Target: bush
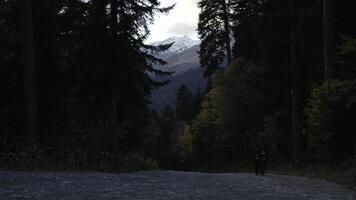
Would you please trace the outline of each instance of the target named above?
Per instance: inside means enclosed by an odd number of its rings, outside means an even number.
[[[355,83],[351,81],[344,81],[332,80],[326,82],[320,86],[316,86],[312,91],[309,101],[305,110],[305,113],[307,117],[307,124],[308,144],[310,156],[311,158],[319,160],[331,160],[342,159],[352,155],[354,152],[354,147],[356,124],[354,113],[355,113],[355,105],[350,103],[353,96],[355,96]]]
[[[267,115],[264,119],[264,130],[258,134],[257,141],[257,146],[263,146],[269,150],[270,154],[273,154],[275,158],[281,161],[286,160],[292,156],[292,154],[290,146],[292,145],[292,139],[290,136],[290,128],[289,123],[290,125],[289,119],[288,112],[284,111],[278,111],[271,114],[272,115]]]
[[[97,164],[93,166],[95,168],[93,169],[108,171],[122,172],[126,172],[142,170],[147,170],[158,169],[159,167],[157,162],[149,158],[147,158],[142,154],[138,153],[134,153],[118,155],[111,154],[107,152],[101,152],[100,160]]]
[[[140,153],[118,154],[114,154],[107,152],[87,153],[78,148],[65,148],[61,149],[45,148],[35,145],[30,145],[23,148],[18,152],[13,152],[0,154],[0,169],[23,170],[68,170],[72,169],[93,170],[124,172],[142,170],[158,169],[158,163],[151,159]]]
[[[182,157],[184,161],[188,161],[192,159],[193,155],[193,147],[192,140],[193,142],[192,133],[189,125],[186,125],[182,131],[179,138],[179,149],[181,156]]]
[[[334,73],[337,77],[345,79],[351,79],[355,78],[356,74],[356,39],[351,37],[343,36],[343,43],[339,46],[338,47],[338,51],[336,56],[336,60],[337,68],[336,68]]]
[[[0,165],[1,169],[30,169],[43,168],[48,165],[44,151],[40,146],[34,145],[30,145],[28,146],[24,146],[19,152],[13,153],[1,154]]]

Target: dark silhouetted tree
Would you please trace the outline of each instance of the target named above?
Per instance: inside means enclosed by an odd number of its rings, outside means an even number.
[[[332,70],[333,66],[333,58],[334,50],[333,52],[334,46],[334,28],[333,26],[334,22],[333,18],[334,18],[333,14],[334,6],[334,0],[323,0],[323,50],[324,61],[323,59],[324,67],[324,80],[329,80],[331,74],[330,71]]]
[[[192,94],[187,87],[183,84],[178,90],[176,96],[176,111],[177,119],[180,120],[187,121],[187,122],[191,120],[193,116],[194,109],[194,105],[193,98]]]
[[[207,69],[205,71],[205,76],[210,76],[217,70],[222,67],[222,63],[227,59],[227,65],[230,65],[232,57],[231,55],[230,24],[230,5],[224,0],[201,0],[198,4],[201,11],[199,16],[198,31],[201,42],[199,54],[201,66]]]
[[[24,85],[26,108],[27,118],[26,138],[27,143],[33,143],[36,141],[37,127],[37,99],[36,72],[35,45],[34,31],[33,16],[33,2],[30,0],[22,0],[22,9],[23,43],[22,41],[23,49],[23,58],[24,76]]]

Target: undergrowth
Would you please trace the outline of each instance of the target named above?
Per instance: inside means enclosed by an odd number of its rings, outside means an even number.
[[[75,148],[69,148],[57,149],[45,148],[35,145],[26,146],[17,152],[0,153],[0,169],[11,170],[92,170],[116,172],[126,172],[142,170],[158,169],[159,167],[157,162],[152,159],[148,158],[142,153],[113,154],[108,152],[94,152],[89,153]]]

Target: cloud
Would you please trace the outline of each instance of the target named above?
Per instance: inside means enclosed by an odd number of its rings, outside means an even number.
[[[167,34],[178,35],[194,35],[196,32],[196,26],[190,24],[179,22],[181,23],[177,23],[170,27],[166,32]]]
[[[150,37],[148,38],[146,42],[151,43],[149,42],[159,41],[163,40],[169,37],[187,35],[195,39],[198,39],[198,36],[196,32],[196,29],[198,22],[199,13],[200,11],[197,5],[198,0],[159,0],[163,4],[160,6],[169,6],[176,2],[176,7],[167,14],[168,15],[162,14],[157,14],[155,17],[154,23],[149,26],[151,33]]]

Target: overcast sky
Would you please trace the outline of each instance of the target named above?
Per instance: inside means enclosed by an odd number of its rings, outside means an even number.
[[[154,24],[150,26],[151,34],[147,41],[148,43],[156,41],[160,41],[168,38],[174,36],[180,36],[187,35],[197,40],[197,35],[196,31],[197,27],[199,11],[197,4],[198,0],[161,0],[162,6],[167,6],[176,3],[176,7],[170,11],[168,15],[158,15],[156,16]]]

